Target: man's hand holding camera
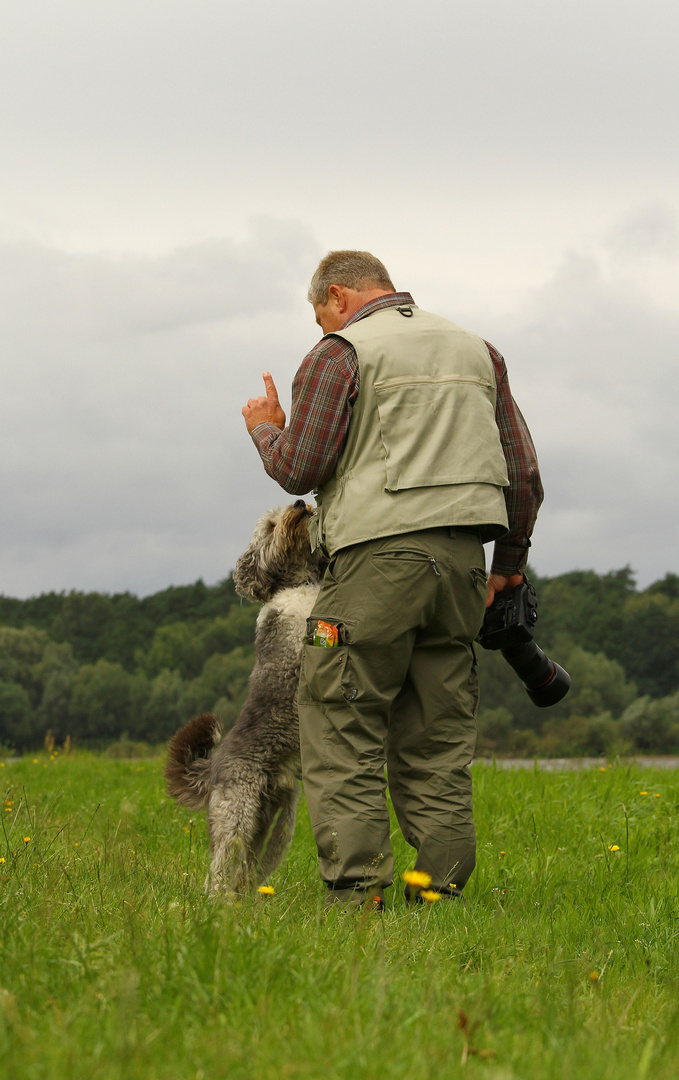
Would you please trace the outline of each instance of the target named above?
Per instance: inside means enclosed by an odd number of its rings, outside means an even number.
[[[490,607],[496,594],[515,587],[522,584],[524,576],[521,572],[508,577],[492,574],[488,577],[488,595],[486,603],[486,608]]]

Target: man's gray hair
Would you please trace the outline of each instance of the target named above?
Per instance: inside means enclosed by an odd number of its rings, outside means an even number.
[[[368,288],[380,288],[386,291],[396,290],[383,263],[369,252],[349,250],[330,251],[321,261],[311,280],[308,292],[308,300],[314,305],[325,305],[328,300],[328,293],[331,285],[339,285],[359,291]]]

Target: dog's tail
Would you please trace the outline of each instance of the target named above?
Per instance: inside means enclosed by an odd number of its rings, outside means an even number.
[[[201,809],[207,804],[209,793],[210,756],[215,744],[221,739],[221,727],[219,719],[213,713],[203,713],[187,723],[172,738],[168,747],[168,756],[164,772],[169,795],[177,799],[181,804],[194,809]]]

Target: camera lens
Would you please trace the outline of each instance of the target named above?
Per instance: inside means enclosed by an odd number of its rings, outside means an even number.
[[[528,696],[535,705],[542,708],[551,706],[561,700],[568,692],[571,680],[568,672],[552,660],[533,642],[528,642],[514,648],[502,649],[502,655],[521,679]]]

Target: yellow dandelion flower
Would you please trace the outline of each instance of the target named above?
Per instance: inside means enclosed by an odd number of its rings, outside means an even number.
[[[609,850],[612,852],[616,852],[620,850],[619,846],[616,844],[609,846]]]
[[[38,763],[38,759],[32,759],[32,763]]]
[[[5,766],[5,762],[0,762],[0,767],[4,768]]]
[[[29,836],[24,836],[23,839],[24,843],[29,843],[31,839],[31,837]]]
[[[74,845],[75,846],[79,846],[79,842],[75,842]]]
[[[432,880],[431,875],[426,872],[413,870],[403,873],[402,878],[408,885],[425,889],[430,885]]]
[[[662,797],[660,795],[660,793],[655,793],[654,797],[658,798]]]
[[[4,857],[0,857],[0,863],[5,863],[5,859]]]
[[[646,791],[642,791],[641,790],[640,795],[644,796],[648,795],[648,792]]]
[[[603,767],[603,766],[599,768],[599,771],[605,772],[607,771],[607,767]]]
[[[432,890],[426,889],[421,889],[419,893],[420,897],[429,903],[433,903],[441,899],[442,899],[442,894],[438,892]]]
[[[593,984],[594,983],[598,982],[598,981],[600,977],[599,972],[595,970],[593,970],[592,972],[591,970],[589,977]]]
[[[6,807],[5,808],[5,812],[9,812],[11,813],[13,808],[10,806]]]
[[[262,885],[264,886],[259,886],[257,890],[259,894],[266,895],[271,895],[275,894],[275,890],[272,886],[266,885]]]
[[[506,853],[507,852],[503,850],[501,851],[500,852],[500,856],[503,857]]]

